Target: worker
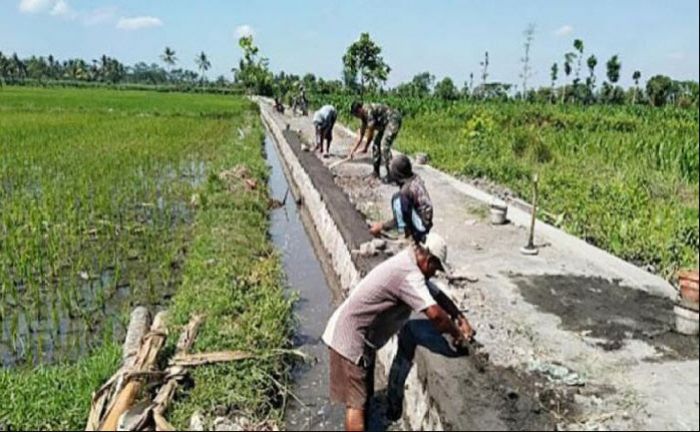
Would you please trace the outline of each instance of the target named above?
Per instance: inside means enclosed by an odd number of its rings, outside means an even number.
[[[374,169],[373,174],[375,178],[380,178],[380,169],[382,158],[387,170],[387,176],[382,180],[386,183],[391,182],[389,171],[389,165],[392,157],[391,148],[400,130],[402,122],[401,114],[396,110],[391,108],[386,105],[377,103],[364,103],[356,101],[351,104],[351,114],[361,120],[361,126],[357,143],[349,154],[351,160],[361,145],[366,132],[366,142],[362,153],[366,153],[371,141],[373,144],[372,151],[373,167]]]
[[[374,389],[374,368],[376,351],[380,348],[407,323],[412,311],[424,313],[440,334],[448,334],[451,338],[449,345],[454,352],[460,353],[474,337],[475,332],[467,319],[447,296],[428,280],[438,271],[446,271],[447,247],[445,241],[435,233],[430,233],[424,243],[411,245],[390,259],[374,268],[356,287],[332,315],[321,340],[329,347],[330,389],[331,401],[345,405],[345,430],[364,430],[368,403]]]
[[[330,157],[330,148],[333,137],[333,130],[337,117],[337,110],[331,105],[325,105],[314,113],[313,122],[315,128],[316,144],[316,151],[320,151],[323,157]],[[323,143],[325,139],[326,143],[326,148],[324,153]]]
[[[393,195],[391,202],[393,217],[385,222],[378,222],[371,225],[370,233],[376,237],[384,231],[396,229],[404,233],[407,238],[411,238],[417,242],[422,242],[433,226],[433,209],[432,202],[422,179],[412,171],[412,166],[409,158],[404,155],[400,155],[392,160],[389,169],[391,177],[400,187],[400,191]]]

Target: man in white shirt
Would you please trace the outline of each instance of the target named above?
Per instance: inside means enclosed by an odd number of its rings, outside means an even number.
[[[367,404],[373,392],[374,376],[374,362],[376,350],[380,348],[405,325],[413,311],[424,313],[440,333],[451,335],[453,347],[457,350],[472,339],[475,333],[468,321],[450,299],[428,280],[439,270],[444,272],[447,253],[445,241],[435,233],[430,233],[423,244],[412,245],[374,269],[359,283],[331,317],[323,336],[324,343],[329,346],[330,360],[330,392],[332,401],[346,406],[345,430],[364,430]]]
[[[325,105],[314,113],[313,119],[316,135],[316,151],[320,151],[323,156],[326,157],[330,156],[330,147],[333,137],[333,130],[337,117],[337,110],[331,105]],[[327,143],[326,148],[324,153],[323,144],[324,139]]]

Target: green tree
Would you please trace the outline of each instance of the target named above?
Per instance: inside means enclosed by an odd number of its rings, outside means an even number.
[[[563,67],[564,65],[564,72],[567,78],[567,80],[572,72],[572,63],[576,56],[576,54],[572,52],[567,52],[565,55],[564,62]],[[562,87],[561,98],[561,102],[564,103],[566,98],[567,89],[567,85],[565,83]]]
[[[580,74],[583,56],[584,54],[584,45],[582,39],[575,39],[573,43],[574,48],[578,52],[577,57],[577,65],[574,82],[574,86],[577,86],[580,82]]]
[[[554,102],[556,82],[558,78],[558,75],[559,69],[558,65],[555,61],[551,67],[550,71],[551,85],[550,102]]]
[[[199,70],[202,77],[202,83],[204,82],[206,73],[211,67],[211,63],[205,53],[203,51],[195,58],[195,62]]]
[[[449,101],[458,99],[459,97],[458,91],[451,78],[446,77],[436,84],[434,91],[434,96],[440,99]]]
[[[615,103],[622,103],[624,100],[624,93],[623,89],[616,85],[620,78],[621,66],[618,55],[614,55],[606,62],[606,75],[609,81],[603,85],[603,95],[608,102]]]
[[[243,52],[243,57],[239,62],[239,67],[233,69],[235,82],[245,88],[248,93],[256,94],[266,96],[272,96],[274,91],[273,81],[273,77],[268,67],[269,62],[267,58],[258,56],[259,52],[258,48],[254,43],[252,35],[239,38],[239,45]]]
[[[635,89],[633,95],[632,104],[635,105],[638,97],[639,89],[639,81],[641,78],[641,73],[639,70],[635,70],[633,73],[632,77],[635,83]]]
[[[368,33],[361,33],[360,38],[349,46],[342,60],[344,68],[344,79],[347,85],[353,89],[357,89],[363,93],[368,90],[375,91],[386,82],[391,69],[384,61],[381,55],[382,48],[373,41]]]
[[[661,75],[656,75],[647,81],[646,88],[647,96],[651,105],[659,107],[664,105],[669,102],[670,99],[673,92],[673,80],[667,76]]]
[[[164,62],[171,72],[173,68],[177,62],[176,54],[174,50],[173,51],[170,47],[166,47],[163,53],[160,57],[163,62]]]
[[[595,69],[598,63],[598,61],[595,55],[591,55],[587,60],[587,64],[589,71],[589,75],[586,82],[586,85],[590,93],[593,94],[595,87],[595,83],[596,79],[595,74]]]

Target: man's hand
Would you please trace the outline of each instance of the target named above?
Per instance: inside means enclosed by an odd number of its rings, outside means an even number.
[[[458,327],[464,338],[467,342],[471,342],[476,334],[476,332],[471,326],[467,319],[463,317],[458,319]]]
[[[371,225],[369,232],[375,237],[379,237],[381,234],[383,230],[383,224],[380,222],[376,222]]]

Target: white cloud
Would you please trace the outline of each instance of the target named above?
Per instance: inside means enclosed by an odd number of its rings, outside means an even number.
[[[67,19],[71,20],[75,19],[79,16],[78,12],[74,11],[68,4],[65,0],[58,0],[53,7],[50,12],[51,16],[58,16]]]
[[[155,17],[147,16],[137,16],[139,17],[120,18],[116,25],[116,28],[127,31],[144,29],[148,28],[159,27],[163,26],[163,22],[159,18]]]
[[[103,8],[98,8],[91,11],[87,12],[82,15],[82,21],[84,25],[88,26],[92,26],[100,24],[107,22],[112,21],[117,11],[117,7],[101,7]]]
[[[561,37],[566,36],[572,33],[574,30],[573,26],[566,24],[561,27],[554,32],[555,35]]]
[[[18,7],[21,13],[36,13],[43,12],[47,10],[53,6],[56,0],[21,0]]]
[[[243,37],[252,36],[254,36],[255,33],[253,28],[249,25],[245,24],[246,25],[241,25],[236,28],[235,31],[236,38],[239,39]]]
[[[685,53],[681,51],[675,51],[677,52],[672,52],[668,54],[668,58],[674,60],[684,60],[685,58]]]

